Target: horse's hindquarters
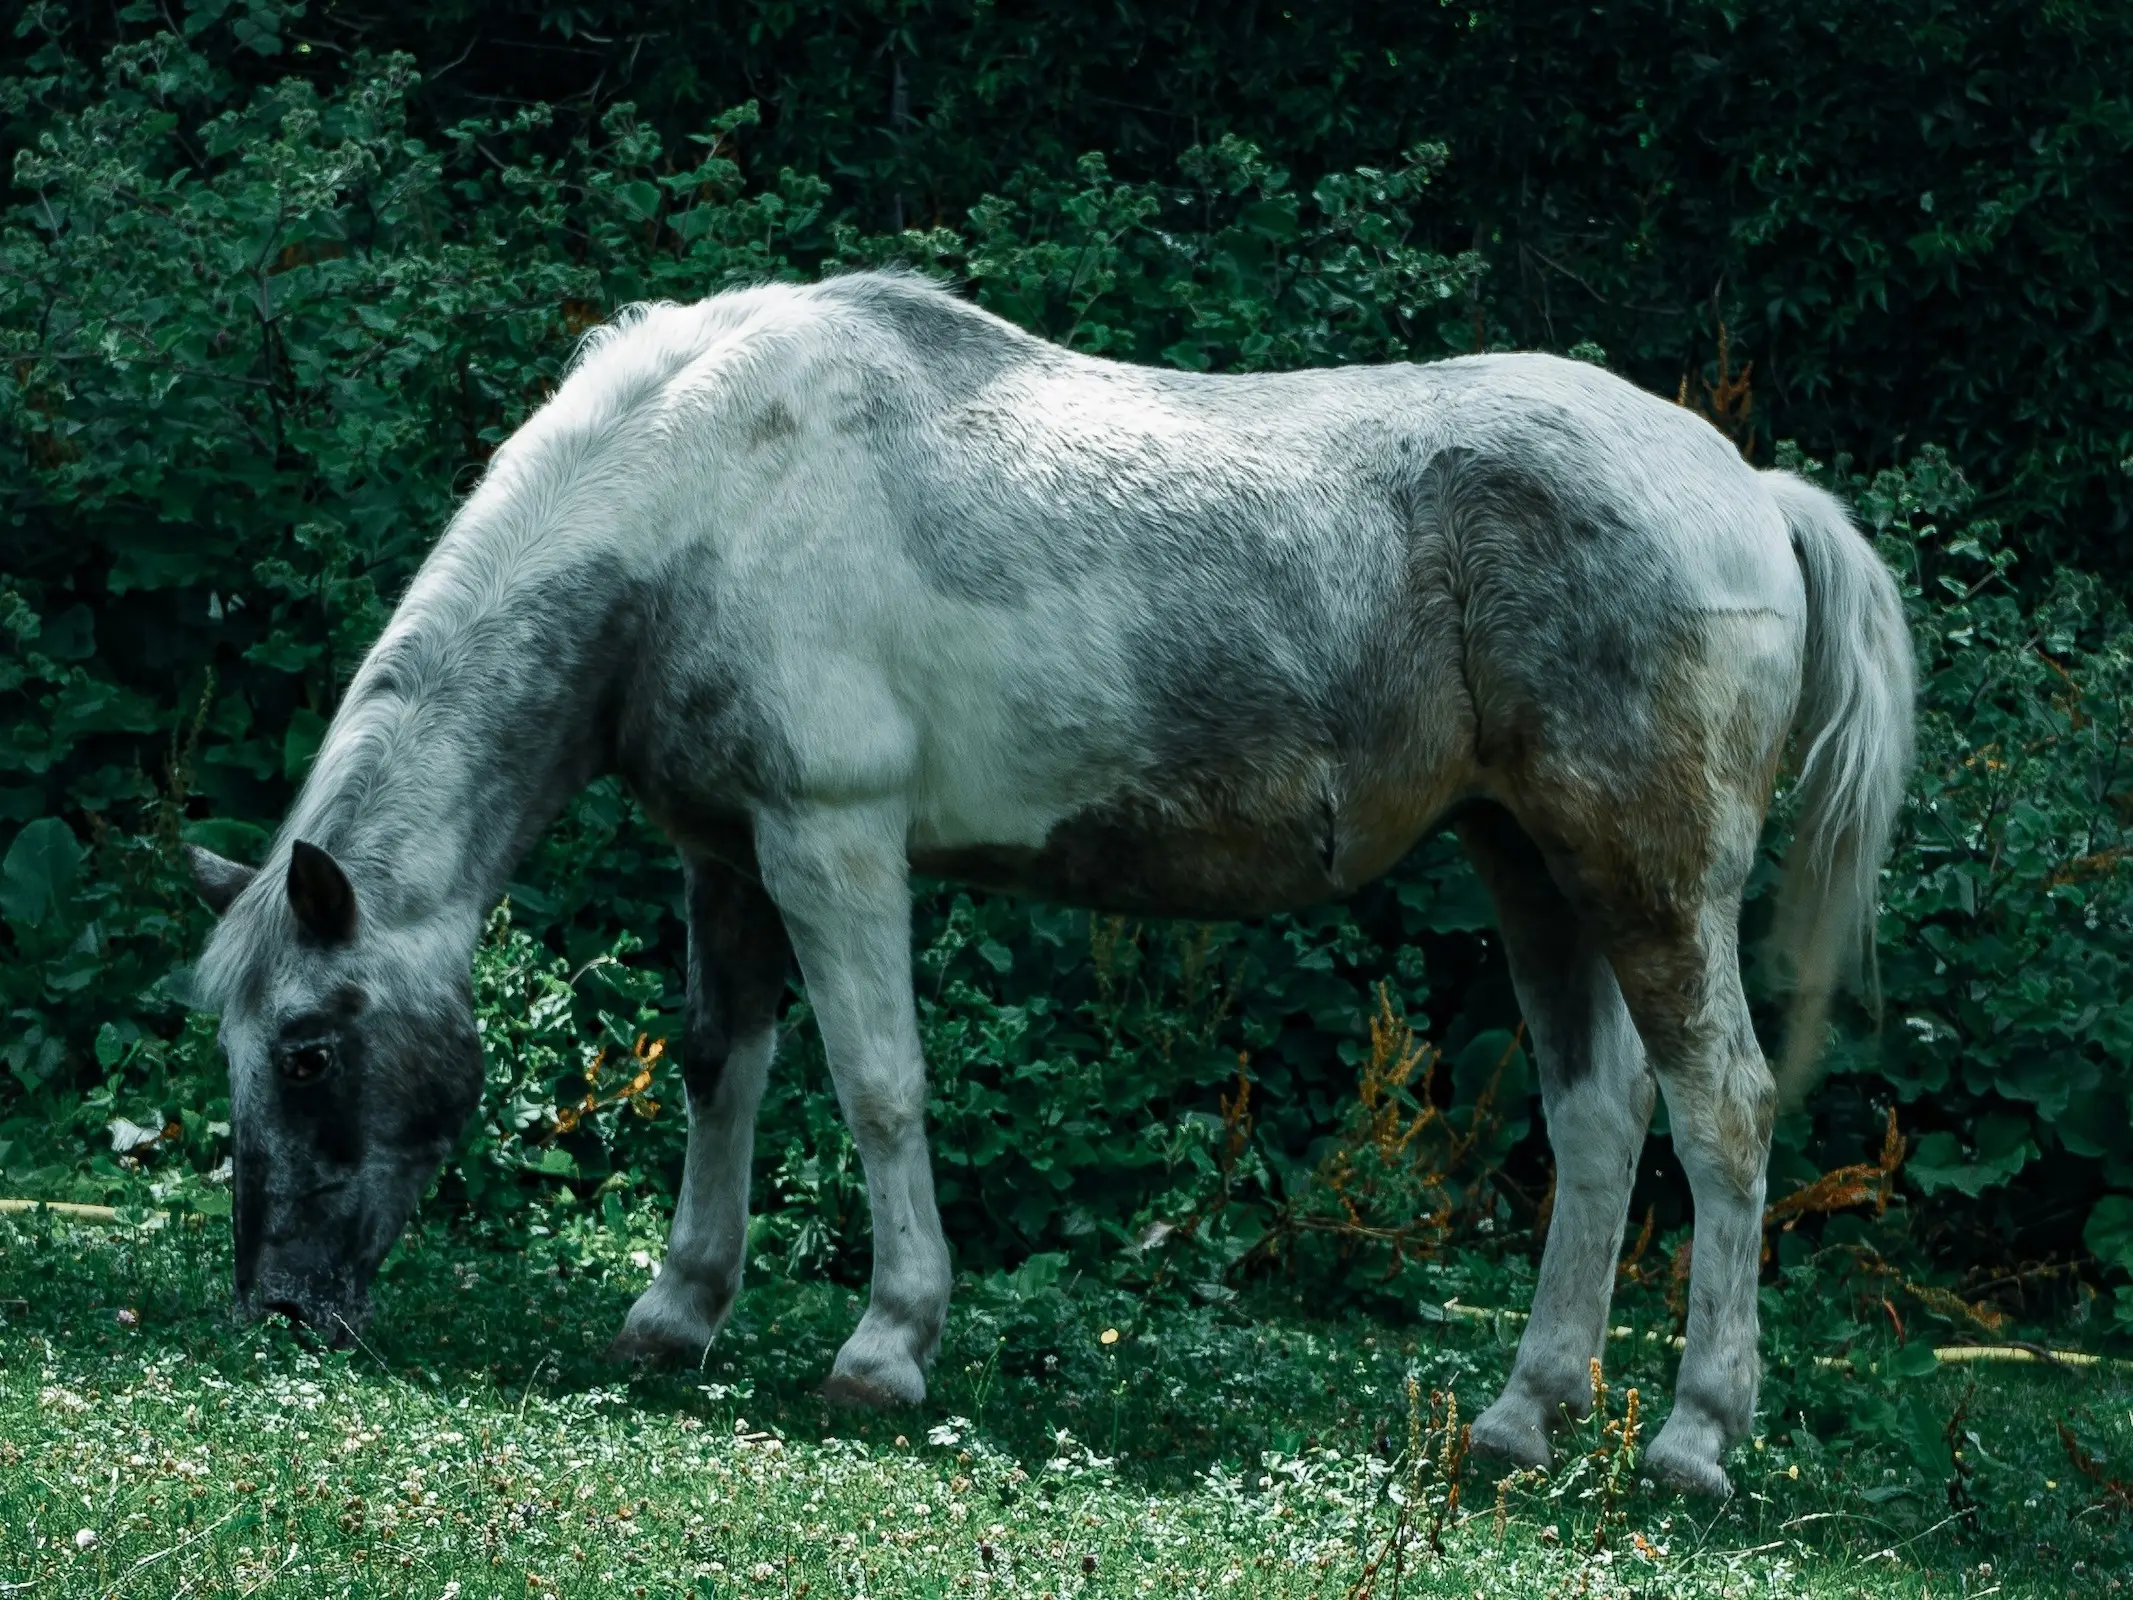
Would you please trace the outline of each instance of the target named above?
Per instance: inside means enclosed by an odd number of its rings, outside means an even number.
[[[1529,1422],[1567,1386],[1604,1311],[1607,1279],[1595,1262],[1618,1238],[1643,1110],[1617,1129],[1614,1105],[1592,1102],[1593,1062],[1614,1061],[1624,1086],[1613,1093],[1648,1108],[1647,1066],[1666,1097],[1675,1150],[1689,1176],[1697,1210],[1691,1312],[1674,1410],[1646,1459],[1656,1474],[1681,1487],[1727,1493],[1720,1455],[1752,1422],[1758,1375],[1755,1278],[1774,1089],[1742,995],[1738,946],[1739,905],[1800,691],[1804,617],[1796,575],[1767,558],[1784,553],[1782,524],[1755,506],[1701,543],[1678,537],[1664,507],[1613,507],[1584,527],[1541,529],[1525,547],[1550,552],[1547,563],[1482,563],[1467,636],[1485,783],[1533,843],[1527,898],[1558,897],[1577,949],[1605,961],[1606,1013],[1634,1025],[1634,1064],[1615,1048],[1601,1010],[1572,1006],[1538,1040],[1564,1214],[1542,1270],[1555,1298],[1537,1300],[1512,1389],[1484,1420],[1496,1449],[1546,1453]],[[1539,961],[1528,950],[1520,999],[1589,977],[1575,960]],[[1609,1130],[1607,1182],[1569,1180],[1603,1129]],[[1717,579],[1677,564],[1699,548],[1718,551],[1731,566]],[[1765,594],[1741,579],[1775,572]],[[1713,606],[1711,589],[1739,591]]]

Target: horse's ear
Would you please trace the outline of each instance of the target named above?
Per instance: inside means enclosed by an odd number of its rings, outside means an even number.
[[[300,840],[293,843],[287,880],[287,895],[301,929],[312,938],[329,945],[345,943],[355,935],[356,903],[353,889],[341,867],[326,850]]]
[[[256,876],[258,869],[229,860],[200,846],[186,845],[184,852],[196,890],[215,915],[221,916]]]

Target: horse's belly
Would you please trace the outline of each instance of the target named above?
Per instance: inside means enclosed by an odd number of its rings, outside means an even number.
[[[1104,807],[1069,818],[1053,828],[1040,846],[970,845],[914,850],[911,864],[916,871],[968,884],[1119,914],[1217,919],[1244,918],[1319,903],[1344,895],[1389,869],[1419,836],[1426,819],[1374,817],[1363,827],[1332,809],[1265,822],[1223,819],[1173,820],[1136,809]]]

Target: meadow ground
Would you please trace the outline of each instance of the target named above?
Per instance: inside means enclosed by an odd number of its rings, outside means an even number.
[[[1628,1305],[1606,1413],[1570,1439],[1552,1479],[1509,1482],[1446,1458],[1448,1396],[1469,1409],[1489,1395],[1507,1365],[1509,1328],[1467,1321],[1315,1321],[1292,1301],[1154,1304],[1037,1267],[963,1285],[926,1406],[886,1417],[834,1412],[813,1393],[859,1303],[845,1287],[758,1277],[702,1371],[641,1374],[605,1365],[599,1352],[657,1255],[655,1212],[605,1215],[576,1212],[510,1245],[432,1225],[404,1243],[381,1287],[381,1315],[360,1349],[322,1352],[283,1325],[238,1326],[227,1312],[227,1222],[185,1217],[157,1229],[74,1226],[43,1216],[0,1217],[0,1595],[51,1599],[113,1595],[476,1596],[1320,1596],[2076,1596],[2133,1593],[2133,1505],[2108,1475],[2133,1476],[2133,1377],[2120,1370],[1947,1366],[1919,1375],[1906,1403],[1946,1418],[1963,1467],[1939,1483],[1896,1449],[1769,1429],[1729,1463],[1740,1493],[1722,1508],[1646,1488],[1619,1442],[1627,1386],[1663,1395],[1667,1347]],[[2059,1435],[2070,1418],[2091,1460],[2084,1474]]]

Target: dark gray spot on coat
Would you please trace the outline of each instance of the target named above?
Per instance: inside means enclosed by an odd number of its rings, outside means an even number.
[[[781,916],[753,873],[753,851],[744,828],[724,831],[717,844],[725,860],[699,855],[685,866],[689,948],[687,1007],[682,1068],[692,1105],[704,1106],[718,1090],[733,1046],[739,1038],[774,1024],[792,958]]]
[[[871,323],[888,325],[917,358],[925,380],[939,395],[962,399],[1049,349],[1029,335],[925,279],[907,275],[872,273],[825,280],[818,292],[862,311]]]
[[[995,542],[976,536],[950,516],[928,515],[923,507],[915,504],[905,507],[899,531],[904,552],[934,590],[952,598],[1009,609],[1021,609],[1027,601],[1028,586],[1008,554]]]
[[[789,794],[796,781],[797,762],[777,721],[765,707],[745,664],[761,647],[721,608],[716,567],[679,566],[646,586],[637,648],[629,655],[627,680],[613,731],[616,767],[660,825],[687,848],[747,809]],[[665,645],[669,639],[684,642],[678,650]]]
[[[747,434],[747,445],[752,450],[765,448],[796,437],[800,431],[797,419],[783,401],[774,399],[753,421]]]
[[[1215,919],[1255,917],[1277,909],[1320,903],[1342,892],[1326,869],[1315,815],[1305,814],[1273,825],[1212,817],[1181,824],[1150,807],[1126,804],[1096,808],[1058,823],[1039,848],[991,846],[913,853],[914,870],[989,889],[1020,893],[1114,914]]]

